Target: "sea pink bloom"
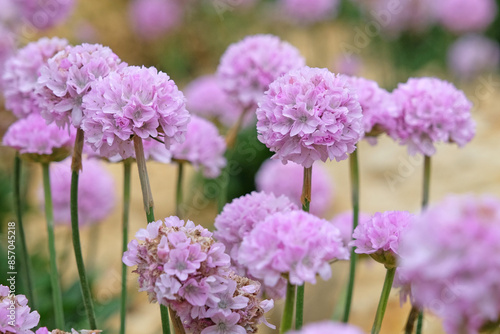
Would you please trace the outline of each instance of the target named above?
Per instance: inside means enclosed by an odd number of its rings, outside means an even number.
[[[333,225],[339,229],[343,243],[347,247],[352,240],[353,228],[353,211],[345,211],[335,216],[330,220]],[[358,221],[358,225],[364,224],[370,220],[371,216],[367,213],[359,212]]]
[[[28,299],[23,295],[15,295],[10,293],[9,287],[0,284],[0,333],[7,333],[33,334],[32,328],[36,326],[40,319],[40,314],[36,311],[32,311],[28,305]]]
[[[289,72],[272,83],[262,100],[257,111],[257,125],[258,139],[276,154],[272,157],[285,162],[292,161],[305,167],[311,167],[314,161],[319,160],[324,162],[328,159],[343,160],[356,149],[356,144],[363,135],[362,113],[356,92],[350,87],[345,76],[336,75],[325,69],[304,67]]]
[[[453,32],[459,33],[483,31],[492,23],[496,16],[497,12],[497,3],[493,0],[441,0],[434,3],[435,8],[439,22],[446,28]]]
[[[61,23],[68,18],[75,6],[75,0],[55,0],[48,3],[37,0],[16,0],[16,3],[24,19],[28,21],[36,29],[45,30]]]
[[[217,313],[210,318],[216,324],[206,328],[200,334],[245,334],[248,332],[241,326],[237,325],[239,319],[239,315],[235,313],[231,314],[230,316],[226,316],[222,313]]]
[[[340,0],[279,0],[277,4],[278,8],[282,14],[286,15],[291,22],[302,24],[311,24],[330,19],[333,19],[336,15],[340,4]]]
[[[132,25],[136,33],[143,38],[148,39],[154,39],[181,25],[184,13],[184,9],[182,4],[183,0],[132,0],[129,5],[129,13]]]
[[[305,325],[301,330],[286,332],[289,334],[364,334],[364,332],[359,328],[350,324],[338,323],[331,321],[324,321],[320,322],[312,323]]]

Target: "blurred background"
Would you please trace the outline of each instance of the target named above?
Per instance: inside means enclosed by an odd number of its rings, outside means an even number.
[[[497,14],[500,1],[490,0],[134,0],[56,0],[28,1],[0,0],[0,75],[3,62],[20,47],[43,36],[66,37],[72,44],[99,43],[108,46],[124,61],[131,65],[153,66],[169,74],[182,91],[198,77],[215,73],[221,56],[229,45],[249,35],[264,33],[274,34],[298,48],[309,66],[328,68],[334,72],[360,76],[377,81],[380,86],[390,91],[410,77],[435,76],[452,82],[465,92],[474,105],[472,113],[477,125],[477,136],[462,150],[453,145],[440,145],[432,163],[431,202],[437,201],[449,193],[489,193],[500,196],[500,161],[498,150],[500,139],[500,79],[498,72],[500,53],[500,21]],[[420,205],[423,157],[407,155],[406,148],[383,136],[374,147],[363,141],[359,146],[361,182],[361,211],[368,213],[389,210],[407,210],[418,213]],[[122,166],[109,163],[105,167],[114,177],[117,201],[113,212],[107,219],[82,228],[83,246],[91,279],[99,322],[106,333],[117,333],[119,325],[118,309],[120,288]],[[272,155],[256,138],[255,128],[251,123],[238,136],[240,148],[231,158],[240,168],[215,180],[207,180],[188,167],[185,188],[184,217],[211,229],[218,210],[215,201],[223,178],[229,177],[229,199],[255,190],[255,175],[261,164]],[[26,232],[36,278],[35,287],[41,326],[53,327],[44,217],[40,202],[41,172],[38,165],[25,164],[23,175]],[[384,268],[367,258],[360,261],[356,282],[351,322],[367,330],[371,328],[385,272]],[[85,328],[85,322],[70,239],[70,227],[62,224],[55,227],[67,319],[73,328]],[[337,263],[332,266],[333,276],[331,280],[306,287],[306,322],[332,318],[347,277],[347,263]],[[128,333],[159,333],[160,316],[156,305],[149,305],[146,294],[137,292],[136,276],[129,274],[129,294]],[[174,214],[176,166],[150,162],[149,167],[157,219]],[[321,216],[328,219],[350,208],[349,165],[345,161],[322,164],[334,193]],[[13,221],[12,182],[13,150],[0,147],[0,196],[1,242],[5,242],[6,222]],[[408,304],[400,307],[398,293],[393,290],[381,333],[401,333],[409,308]],[[138,174],[133,169],[130,237],[145,224]],[[16,118],[0,103],[0,132],[1,136]],[[429,314],[424,327],[426,333],[442,333],[440,321]],[[278,324],[281,304],[277,301],[276,312],[271,314],[270,323]],[[0,282],[4,282],[7,270],[1,269]],[[223,123],[219,124],[221,134],[228,132]]]

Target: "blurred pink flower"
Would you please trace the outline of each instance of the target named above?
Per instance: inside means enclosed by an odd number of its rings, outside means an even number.
[[[330,19],[333,19],[336,15],[340,5],[340,0],[278,0],[277,4],[280,15],[284,15],[292,22],[302,24],[311,24]]]
[[[442,0],[434,2],[435,4],[438,19],[443,26],[453,32],[459,33],[483,31],[492,23],[496,16],[497,12],[497,5],[495,0]]]
[[[333,225],[339,229],[343,243],[347,247],[352,240],[353,228],[353,211],[345,211],[335,216],[330,220]],[[358,221],[358,225],[364,224],[371,219],[370,215],[359,211]]]
[[[45,1],[33,0],[16,0],[16,3],[24,19],[26,19],[34,28],[42,30],[48,29],[61,23],[69,17],[75,5],[75,0],[54,0],[49,3]]]
[[[129,13],[133,28],[138,35],[145,39],[154,39],[181,25],[184,13],[184,9],[182,4],[183,0],[132,0],[129,5]]]

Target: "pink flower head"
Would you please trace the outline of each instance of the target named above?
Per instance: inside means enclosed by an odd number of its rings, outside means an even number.
[[[258,139],[276,154],[272,157],[285,162],[292,161],[305,167],[311,167],[314,161],[319,160],[325,162],[327,158],[338,161],[346,159],[349,153],[354,151],[357,143],[363,135],[362,113],[356,92],[352,90],[344,76],[336,75],[325,69],[305,67],[292,71],[274,81],[269,87],[257,110],[257,123]]]
[[[495,0],[442,0],[435,2],[435,4],[438,20],[444,27],[453,32],[458,33],[484,31],[494,20],[497,13],[497,5]]]
[[[153,222],[136,234],[138,240],[132,240],[123,256],[123,262],[129,266],[137,266],[136,272],[139,276],[140,291],[147,291],[151,301],[157,301],[172,308],[177,314],[188,331],[195,334],[206,333],[232,333],[236,330],[242,333],[255,332],[258,323],[265,323],[264,315],[273,305],[273,301],[257,299],[260,289],[259,284],[247,278],[239,276],[230,270],[230,258],[224,251],[224,245],[215,241],[208,230],[190,221],[185,222],[176,217],[170,217],[162,221]]]
[[[355,326],[349,324],[339,323],[331,321],[322,321],[320,322],[312,323],[305,325],[301,330],[286,332],[289,334],[364,334],[364,332],[359,328]]]
[[[354,230],[353,235],[354,240],[348,244],[357,248],[355,252],[359,254],[368,254],[377,261],[384,264],[388,268],[392,268],[396,266],[397,259],[401,236],[410,225],[413,217],[408,211],[387,211],[381,213],[379,212],[375,213],[370,220],[364,222],[360,222],[356,229]]]
[[[399,140],[401,144],[408,144],[408,150],[410,154],[420,153],[431,157],[436,151],[434,142],[446,142],[455,143],[461,147],[468,143],[475,136],[475,123],[471,118],[470,112],[472,105],[463,92],[454,87],[451,83],[435,78],[410,78],[406,84],[398,84],[398,88],[393,91],[393,96],[399,110],[398,124],[395,130],[390,135],[395,139]]]
[[[457,77],[470,80],[482,73],[492,71],[497,68],[500,62],[500,46],[497,42],[482,35],[472,34],[468,34],[457,39],[454,44],[452,44],[448,51],[448,66],[450,69]]]
[[[301,286],[305,282],[316,283],[316,275],[318,274],[326,281],[331,275],[330,261],[338,259],[349,259],[349,253],[347,248],[343,246],[339,230],[327,221],[300,210],[285,212],[279,212],[267,217],[261,224],[257,224],[251,232],[244,238],[239,252],[238,261],[248,268],[248,272],[253,276],[263,281],[265,285],[275,286],[283,275],[288,275],[290,283]]]
[[[110,48],[97,44],[84,44],[67,47],[48,60],[47,64],[42,66],[38,80],[38,94],[40,94],[39,102],[42,116],[49,122],[53,121],[61,127],[70,123],[76,127],[80,127],[84,114],[82,107],[82,99],[91,89],[91,83],[127,65],[114,54]]]
[[[255,110],[264,93],[275,79],[291,70],[304,66],[305,62],[297,49],[286,42],[281,41],[278,37],[271,35],[256,35],[252,36],[248,36],[241,41],[230,46],[222,56],[217,70],[217,74],[223,88],[229,95],[235,101],[240,105],[242,109],[251,110]]]
[[[340,0],[278,0],[278,7],[281,12],[287,16],[290,21],[301,24],[310,24],[335,18],[340,4]]]
[[[228,95],[222,88],[219,78],[214,75],[206,75],[193,80],[184,90],[187,99],[186,106],[190,112],[199,116],[212,120],[217,120],[225,126],[229,127],[236,123],[243,110],[234,101],[230,99]],[[254,117],[251,114],[247,114],[244,123],[245,126],[249,124]]]
[[[351,86],[357,92],[362,111],[365,137],[370,143],[375,144],[376,142],[376,137],[382,133],[390,132],[398,126],[396,119],[398,115],[397,107],[393,99],[391,94],[384,89],[380,88],[376,82],[374,81],[359,77],[347,77],[348,82]]]
[[[352,240],[353,230],[353,211],[346,211],[337,215],[330,220],[333,225],[339,229],[343,243],[347,247]],[[358,226],[367,223],[371,219],[370,215],[359,211],[358,222]]]
[[[40,74],[41,67],[46,64],[47,60],[66,47],[68,43],[65,39],[51,38],[51,39],[44,37],[35,42],[30,43],[20,50],[5,63],[2,78],[2,86],[4,91],[5,103],[6,108],[10,110],[19,118],[23,118],[32,113],[40,113],[40,108],[38,105],[38,100],[36,91],[37,85],[37,80]]]
[[[34,28],[42,30],[48,29],[56,25],[61,23],[68,18],[75,6],[75,0],[55,0],[48,3],[37,0],[16,0],[17,4],[24,19],[26,19]]]
[[[182,1],[174,0],[133,0],[129,6],[129,13],[132,25],[136,33],[143,38],[148,39],[154,39],[181,25],[184,10],[182,4],[181,6]]]
[[[93,159],[87,159],[83,162],[84,168],[80,174],[80,180],[78,190],[78,203],[79,225],[82,226],[101,222],[111,214],[116,204],[115,183],[113,177],[100,161]],[[59,163],[51,165],[50,174],[54,216],[54,223],[59,224],[70,225],[71,221],[70,208],[71,167],[71,160],[67,159]],[[40,190],[40,196],[43,202],[42,192]]]
[[[172,145],[171,150],[173,158],[181,161],[186,160],[196,168],[201,170],[204,176],[208,178],[215,178],[220,175],[222,169],[226,164],[226,160],[224,156],[226,145],[225,139],[220,135],[216,126],[212,123],[199,117],[193,116],[187,126],[186,137],[184,143],[176,143]]]
[[[257,190],[268,193],[272,193],[277,196],[283,195],[287,197],[296,204],[297,208],[301,206],[301,198],[303,183],[303,167],[294,163],[289,163],[285,165],[280,161],[274,160],[269,160],[264,162],[257,173],[255,181]],[[323,166],[318,164],[313,168],[312,185],[312,200],[310,206],[310,212],[318,216],[323,216],[333,203],[334,193],[334,186],[333,181],[327,171]]]
[[[159,71],[153,67],[147,68],[143,67],[129,66],[119,71],[110,73],[107,77],[97,81],[92,87],[91,91],[83,99],[83,106],[86,111],[86,116],[82,124],[82,128],[86,134],[86,141],[91,147],[102,155],[109,156],[120,154],[123,158],[130,157],[133,153],[132,136],[136,135],[144,139],[151,137],[161,138],[165,142],[165,146],[168,150],[172,142],[183,142],[189,118],[189,114],[185,108],[185,100],[184,96],[167,74]]]
[[[418,217],[403,237],[400,250],[401,258],[401,269],[411,284],[411,294],[415,304],[428,309],[442,318],[447,333],[457,333],[461,332],[476,333],[489,324],[498,323],[500,312],[500,283],[498,279],[500,271],[500,264],[498,260],[500,252],[500,200],[492,196],[452,195],[435,205],[431,206]]]
[[[40,314],[36,311],[30,312],[31,310],[28,304],[27,298],[23,295],[15,295],[10,293],[9,287],[0,284],[0,333],[7,333],[33,334],[32,328],[36,326],[40,319]]]
[[[75,130],[64,130],[59,128],[54,124],[47,125],[44,119],[38,114],[32,114],[27,117],[14,122],[8,129],[3,138],[3,145],[11,147],[19,151],[22,156],[33,161],[42,162],[61,161],[70,155],[75,139]]]

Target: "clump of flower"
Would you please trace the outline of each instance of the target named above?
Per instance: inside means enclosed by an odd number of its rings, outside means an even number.
[[[83,118],[82,99],[91,89],[91,83],[127,65],[114,54],[110,48],[97,44],[84,44],[74,46],[68,46],[47,61],[46,65],[41,68],[38,83],[39,102],[42,116],[49,122],[54,122],[61,127],[71,123],[76,127],[80,127]]]
[[[241,107],[229,98],[228,94],[222,89],[220,81],[216,75],[206,75],[193,80],[190,84],[185,87],[184,91],[187,100],[186,105],[187,109],[192,113],[211,120],[215,120],[227,127],[229,127],[236,123],[236,122],[243,111]],[[244,126],[248,125],[253,118],[249,113],[245,119]]]
[[[179,143],[183,141],[189,119],[189,114],[185,108],[185,97],[166,73],[161,72],[153,67],[148,68],[144,67],[129,66],[119,71],[110,73],[107,77],[100,79],[93,84],[92,89],[83,99],[83,106],[86,111],[86,116],[82,124],[82,128],[86,134],[85,141],[102,156],[112,156],[119,154],[124,158],[133,156],[133,146],[130,139],[134,136],[138,136],[144,140],[150,137],[163,139],[167,150],[173,142]]]
[[[461,332],[476,333],[494,323],[498,326],[500,311],[500,282],[498,278],[500,267],[498,257],[500,253],[500,200],[494,197],[485,195],[478,197],[471,195],[451,195],[438,204],[431,206],[418,217],[404,236],[401,243],[401,269],[411,284],[411,296],[415,305],[428,309],[442,318],[447,333],[457,333]]]
[[[398,111],[391,94],[384,89],[380,88],[376,82],[374,81],[359,77],[348,77],[348,82],[357,93],[359,102],[361,106],[363,117],[364,130],[365,134],[364,138],[368,140],[372,144],[376,144],[376,137],[383,133],[390,133],[395,129],[397,124],[396,119],[398,115]]]
[[[258,139],[276,154],[272,157],[284,162],[291,161],[310,168],[315,160],[343,160],[356,149],[356,144],[363,135],[362,111],[356,93],[349,85],[345,76],[336,75],[324,69],[304,67],[289,72],[276,80],[270,85],[257,110],[257,125]]]
[[[285,275],[291,284],[301,285],[307,282],[316,284],[316,275],[320,275],[325,280],[331,277],[330,261],[349,259],[349,251],[342,243],[339,230],[329,222],[301,210],[286,212],[279,212],[269,216],[263,221],[255,226],[251,232],[243,239],[237,260],[248,269],[249,274],[263,281],[266,286],[275,286]]]
[[[32,328],[36,326],[40,319],[40,314],[36,311],[30,312],[31,310],[28,304],[27,298],[23,295],[15,295],[10,293],[9,287],[0,284],[0,333],[14,333],[33,334]]]
[[[269,160],[263,163],[256,175],[255,181],[257,190],[268,193],[272,193],[277,196],[283,195],[287,197],[295,203],[299,208],[301,205],[301,197],[303,184],[303,166],[293,163],[289,163],[285,165],[280,161],[274,160]],[[332,206],[334,195],[334,184],[326,169],[321,165],[314,166],[314,174],[312,178],[311,191],[313,196],[310,206],[310,212],[315,215],[319,216],[323,216],[328,209]]]
[[[497,68],[500,62],[500,46],[497,42],[482,35],[474,34],[469,34],[461,37],[454,42],[450,47],[448,51],[448,66],[450,69],[457,77],[469,80],[482,73],[492,71]]]
[[[129,6],[129,13],[133,28],[138,35],[146,39],[153,39],[159,37],[164,34],[177,27],[182,23],[184,9],[179,0],[133,0]]]
[[[433,143],[440,142],[456,143],[461,148],[475,136],[475,123],[472,119],[470,113],[472,105],[463,92],[454,87],[451,83],[435,78],[423,78],[410,78],[407,83],[399,84],[392,94],[397,105],[399,114],[396,129],[392,132],[391,136],[402,144],[407,144],[410,154],[420,153],[424,155],[431,156],[437,151]]]
[[[349,324],[333,322],[334,321],[321,321],[323,322],[312,323],[305,325],[301,330],[286,332],[289,334],[365,334],[362,330],[355,326]]]
[[[217,127],[212,123],[199,117],[193,116],[187,126],[186,137],[184,143],[176,143],[172,145],[171,150],[173,158],[180,161],[187,161],[197,169],[200,169],[205,177],[210,178],[214,178],[220,175],[222,169],[226,164],[226,160],[223,155],[226,149],[226,143],[224,137],[220,136]]]
[[[115,183],[113,177],[99,160],[93,159],[87,159],[83,162],[85,167],[80,173],[80,185],[78,188],[78,203],[79,225],[84,226],[101,222],[109,216],[113,210],[116,204]],[[59,163],[50,165],[50,182],[52,194],[54,219],[55,223],[71,225],[70,202],[71,178],[71,160],[67,159]],[[40,199],[43,200],[43,195],[40,191]]]
[[[224,251],[224,245],[215,241],[208,230],[190,221],[185,222],[173,216],[149,224],[147,228],[139,230],[136,235],[137,240],[132,240],[123,256],[123,262],[129,266],[137,266],[136,272],[139,276],[140,290],[148,293],[150,301],[169,306],[177,313],[186,329],[195,334],[226,333],[254,333],[258,324],[266,321],[263,314],[273,307],[273,300],[259,300],[257,296],[260,289],[259,283],[237,275],[230,268],[230,258]]]
[[[408,211],[387,211],[382,213],[378,212],[373,215],[370,220],[359,223],[353,234],[354,240],[348,244],[357,248],[355,252],[359,254],[369,254],[372,258],[386,266],[386,268],[392,268],[396,267],[399,253],[399,246],[401,242],[401,237],[410,225],[413,217]]]
[[[32,161],[43,162],[61,161],[70,155],[75,139],[75,130],[64,130],[59,128],[54,124],[46,124],[45,120],[38,114],[32,114],[27,117],[14,122],[8,129],[3,138],[2,144],[18,150],[22,157]]]
[[[24,19],[28,20],[33,27],[41,30],[48,29],[66,20],[71,13],[75,5],[75,0],[62,0],[52,1],[49,3],[37,0],[17,0],[16,3]]]
[[[16,54],[8,59],[4,66],[2,77],[2,86],[5,99],[5,107],[13,112],[19,118],[23,118],[32,113],[40,113],[36,89],[37,87],[37,80],[40,74],[40,68],[53,56],[58,52],[64,49],[68,44],[67,40],[54,37],[50,39],[45,37],[31,43],[18,50]]]
[[[347,211],[339,214],[335,216],[330,220],[333,225],[339,229],[341,237],[343,244],[347,247],[352,240],[353,230],[353,211]],[[365,224],[371,219],[370,215],[363,212],[358,212],[358,225]]]
[[[438,20],[444,27],[453,32],[458,33],[484,31],[494,20],[497,13],[497,3],[493,0],[441,0],[433,4],[435,8]]]
[[[245,110],[255,110],[263,94],[268,88],[269,84],[277,78],[291,70],[304,66],[305,62],[297,49],[288,43],[280,40],[278,37],[271,35],[256,35],[249,36],[237,43],[230,45],[221,58],[217,71],[222,87],[229,95],[236,102]]]
[[[336,15],[340,4],[340,0],[313,0],[315,1],[307,0],[279,0],[277,5],[282,14],[286,15],[290,21],[301,24],[311,24],[330,19],[333,19]]]

